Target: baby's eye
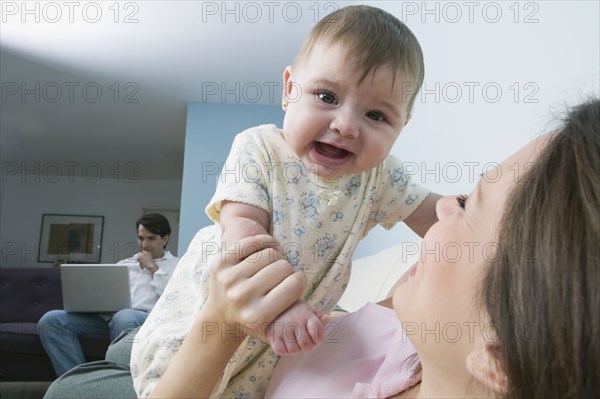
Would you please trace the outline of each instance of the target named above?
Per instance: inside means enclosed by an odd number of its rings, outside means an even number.
[[[458,196],[457,197],[457,201],[459,206],[463,209],[465,209],[465,207],[468,197],[467,195],[460,195]]]
[[[374,120],[375,121],[384,121],[385,119],[382,113],[378,111],[370,111],[366,113],[366,116],[370,119]]]
[[[328,104],[332,104],[336,105],[337,104],[337,100],[333,94],[326,92],[321,92],[317,94],[320,100]]]

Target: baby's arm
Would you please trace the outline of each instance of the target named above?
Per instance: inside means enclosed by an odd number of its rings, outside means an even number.
[[[324,339],[324,326],[320,319],[311,307],[306,302],[298,300],[295,304],[280,315],[267,329],[267,335],[274,351],[280,355],[293,354],[310,351]],[[222,232],[222,244],[224,248],[229,248],[235,243],[247,237],[264,234],[268,234],[269,215],[262,209],[251,205],[235,202],[226,201],[221,205],[220,220]]]
[[[324,338],[325,326],[321,319],[306,302],[299,300],[277,317],[269,326],[266,331],[269,342],[275,353],[279,355],[297,354],[303,352],[308,352],[318,345]]]
[[[247,237],[261,235],[263,234],[268,235],[268,230],[269,216],[266,211],[258,207],[238,202],[224,201],[221,206],[220,215],[221,239],[223,248],[228,248],[232,245]]]
[[[412,214],[407,217],[404,221],[413,231],[421,237],[423,237],[430,227],[437,222],[436,209],[436,203],[442,196],[436,193],[431,192],[423,201]]]

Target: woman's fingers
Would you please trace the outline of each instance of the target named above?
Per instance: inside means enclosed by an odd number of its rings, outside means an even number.
[[[265,289],[264,285],[259,284],[255,281],[247,280],[246,289],[252,284],[253,288],[248,290],[255,295],[239,305],[239,317],[238,321],[243,324],[249,324],[262,326],[258,336],[251,333],[249,334],[256,336],[266,342],[270,342],[265,336],[268,326],[284,311],[300,298],[306,286],[306,278],[303,273],[297,272],[286,277],[278,284],[271,286],[269,290]],[[273,265],[269,265],[266,269],[270,269]]]
[[[302,295],[307,284],[307,277],[301,272],[295,272],[287,277],[280,283],[267,292],[264,298],[263,304],[265,315],[269,322],[275,320],[275,318],[285,310],[295,303]]]
[[[268,294],[273,289],[283,282],[287,278],[292,275],[293,275],[294,271],[291,265],[285,259],[281,258],[262,267],[249,279],[249,284],[256,293],[263,296]]]
[[[257,253],[270,248],[273,253],[279,253],[277,249],[279,245],[271,235],[259,235],[257,236],[253,236],[247,237],[231,245],[221,252],[221,262],[225,264],[234,265],[248,259],[252,262],[257,257]]]
[[[211,279],[210,296],[212,300],[225,322],[258,325],[268,324],[300,297],[306,285],[306,277],[301,273],[294,273],[293,269],[280,253],[274,249],[275,241],[267,235],[246,238],[231,246],[211,265]]]
[[[282,258],[274,262],[262,261],[250,264],[242,262],[222,272],[217,281],[225,291],[226,301],[239,311],[242,318],[241,322],[263,323],[271,321],[288,307],[290,300],[293,304],[297,297],[278,303],[272,303],[275,299],[267,299],[266,295],[281,284],[294,273],[290,264]],[[249,269],[256,270],[256,272],[248,273]]]
[[[239,242],[231,245],[215,257],[212,262],[210,267],[211,271],[211,276],[215,276],[218,286],[228,288],[234,285],[241,279],[245,279],[256,274],[260,270],[267,265],[276,261],[282,259],[282,255],[277,251],[273,249],[274,241],[272,237],[268,235],[260,235],[262,236],[249,237],[245,238]]]

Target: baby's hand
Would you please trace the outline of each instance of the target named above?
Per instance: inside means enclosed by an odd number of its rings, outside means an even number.
[[[320,343],[324,338],[324,332],[325,326],[320,318],[308,304],[303,301],[299,300],[284,312],[270,324],[266,331],[268,339],[275,353],[279,355],[297,354],[301,352],[306,352],[310,351]]]

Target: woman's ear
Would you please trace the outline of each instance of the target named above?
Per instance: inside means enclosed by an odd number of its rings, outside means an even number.
[[[285,112],[289,103],[288,99],[290,94],[293,87],[292,82],[290,78],[292,73],[292,66],[287,66],[284,71],[283,76],[283,81],[282,104],[282,108]]]
[[[504,371],[501,367],[501,363],[498,357],[500,346],[499,340],[494,342],[482,342],[468,355],[466,363],[467,369],[474,377],[478,381],[487,388],[501,395],[506,395],[508,392],[508,379]]]

